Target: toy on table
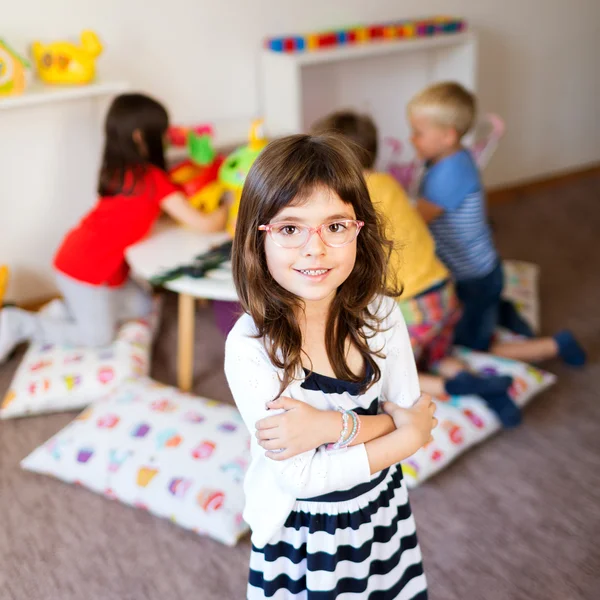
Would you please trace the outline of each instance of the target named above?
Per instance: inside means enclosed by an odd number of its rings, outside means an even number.
[[[186,147],[188,143],[188,134],[193,133],[199,136],[205,134],[213,137],[213,127],[209,124],[199,124],[201,125],[188,126],[174,125],[169,127],[167,131],[167,138],[170,145],[176,147]]]
[[[196,208],[207,213],[214,211],[218,206],[224,193],[224,189],[217,181],[219,170],[225,158],[221,155],[217,155],[213,147],[211,138],[212,130],[203,128],[202,133],[198,133],[193,129],[186,130],[186,141],[189,159],[177,165],[169,171],[170,178],[180,186],[191,204]]]
[[[243,186],[247,175],[252,165],[260,153],[268,142],[262,131],[263,120],[256,120],[252,124],[249,134],[249,144],[239,148],[229,155],[222,165],[219,171],[219,180],[227,190],[233,194],[227,226],[227,230],[233,237]]]
[[[466,146],[471,152],[479,168],[484,169],[494,153],[505,131],[505,124],[499,116],[494,114],[486,114],[476,128],[473,141]],[[402,154],[403,144],[396,138],[389,137],[384,140],[392,149],[392,157],[385,170],[391,174],[402,186],[411,198],[416,198],[419,192],[419,187],[424,165],[417,158],[407,162],[401,162],[396,158]]]
[[[4,40],[0,39],[0,96],[18,95],[24,92],[27,83],[26,70],[30,68],[30,63],[12,49]]]
[[[252,123],[249,135],[249,143],[245,146],[238,148],[227,157],[219,169],[218,180],[206,186],[204,190],[213,186],[215,190],[218,190],[219,198],[227,191],[231,192],[233,196],[229,212],[227,231],[233,237],[243,186],[247,175],[252,165],[262,150],[268,143],[261,132],[262,120],[257,120]],[[178,266],[158,275],[151,280],[152,285],[163,285],[168,282],[183,276],[198,278],[205,277],[208,272],[220,268],[225,263],[231,260],[232,241],[230,240],[195,257],[191,264]]]
[[[189,160],[182,163],[169,172],[173,180],[182,186],[191,203],[207,212],[214,211],[227,191],[231,193],[230,206],[227,227],[228,232],[233,236],[244,181],[251,166],[267,143],[262,133],[262,120],[257,120],[252,123],[249,134],[249,143],[235,150],[223,160],[220,156],[215,158],[211,137],[207,134],[197,135],[191,131],[187,133]]]
[[[37,41],[32,44],[32,52],[39,77],[45,84],[67,84],[78,85],[87,84],[93,81],[95,77],[95,68],[96,58],[101,54],[103,47],[97,35],[93,31],[87,30],[80,35],[81,44],[78,45],[68,41],[58,41],[45,45]]]
[[[464,31],[467,23],[461,19],[439,16],[437,17],[416,20],[391,22],[376,24],[349,27],[307,34],[274,37],[265,40],[265,47],[273,52],[292,53],[316,50],[341,46],[368,43],[374,41],[396,40],[400,39],[449,34]]]

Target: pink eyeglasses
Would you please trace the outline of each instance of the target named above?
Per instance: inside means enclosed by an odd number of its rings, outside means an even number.
[[[345,246],[353,242],[357,237],[361,229],[364,225],[364,221],[352,220],[342,220],[323,224],[314,228],[293,223],[281,223],[262,225],[258,227],[259,230],[267,232],[277,246],[288,249],[295,249],[303,247],[307,243],[314,233],[318,234],[324,244],[329,247],[337,248]]]

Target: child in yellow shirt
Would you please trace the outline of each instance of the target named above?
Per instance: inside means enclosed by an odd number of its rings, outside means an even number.
[[[421,390],[432,395],[457,394],[476,394],[482,397],[497,414],[506,427],[516,426],[520,421],[520,411],[507,393],[513,379],[503,376],[483,376],[470,372],[465,364],[449,355],[456,326],[461,316],[461,309],[449,272],[436,255],[435,243],[426,224],[401,187],[389,174],[373,171],[377,150],[377,129],[371,118],[348,111],[343,111],[329,115],[313,126],[312,133],[338,133],[350,141],[359,155],[372,201],[378,211],[386,219],[387,238],[394,242],[395,248],[389,263],[389,279],[402,283],[402,294],[397,300],[406,322],[420,373]],[[433,368],[437,369],[441,376],[425,374]]]

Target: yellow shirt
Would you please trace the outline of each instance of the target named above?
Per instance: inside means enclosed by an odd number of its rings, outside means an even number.
[[[387,238],[394,242],[395,248],[390,260],[390,273],[395,274],[397,282],[403,286],[402,301],[418,295],[449,277],[449,273],[446,268],[436,256],[434,241],[424,220],[413,206],[404,190],[390,175],[383,173],[369,173],[366,177],[369,192],[375,208],[384,219]]]

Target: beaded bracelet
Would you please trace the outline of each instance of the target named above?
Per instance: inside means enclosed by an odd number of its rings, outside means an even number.
[[[340,448],[344,441],[348,433],[348,411],[346,411],[340,407],[336,408],[342,415],[342,429],[338,438],[337,442],[327,444],[326,449],[329,450],[335,450]]]
[[[353,427],[352,431],[350,435],[344,442],[342,447],[346,447],[350,445],[358,436],[360,431],[361,423],[359,416],[353,411],[351,411],[351,415],[353,419]]]
[[[329,444],[327,447],[328,450],[336,450],[345,448],[355,440],[360,431],[360,419],[354,411],[339,409],[343,416],[343,428],[340,434],[340,436],[337,442],[333,444]],[[352,429],[348,436],[348,417],[351,417],[353,422]]]
[[[338,409],[342,414],[342,428],[338,441],[328,447],[335,450],[341,448],[348,433],[348,422],[349,414],[348,416],[349,411],[345,411],[342,409]]]
[[[354,411],[348,411],[349,415],[352,419],[352,428],[350,433],[348,437],[344,440],[340,446],[342,448],[346,447],[355,439],[357,431],[358,425],[358,417]]]

